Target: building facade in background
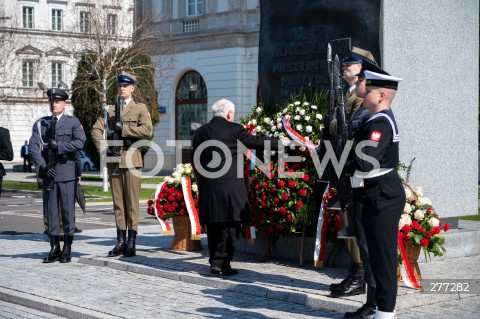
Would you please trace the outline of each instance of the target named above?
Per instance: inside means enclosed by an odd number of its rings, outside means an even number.
[[[160,122],[155,126],[153,141],[161,147],[164,157],[163,171],[167,172],[175,166],[176,162],[175,148],[184,162],[190,162],[190,147],[183,145],[183,152],[173,146],[174,140],[191,141],[196,128],[208,122],[213,117],[209,106],[222,97],[228,99],[236,104],[236,120],[250,112],[253,106],[257,104],[258,80],[258,53],[260,10],[258,0],[233,1],[217,0],[137,0],[135,5],[137,10],[135,18],[138,22],[150,19],[150,28],[170,38],[175,51],[174,57],[175,61],[173,69],[168,69],[168,81],[156,81],[159,98]],[[159,160],[157,153],[152,149],[145,157],[145,170],[153,169]],[[159,56],[152,55],[152,59],[157,68],[162,69],[162,61]]]
[[[88,52],[91,47],[92,33],[100,33],[111,39],[121,39],[122,45],[128,45],[131,41],[134,11],[133,0],[76,0],[72,1],[62,0],[0,0],[0,41],[2,48],[0,55],[0,125],[10,130],[15,155],[14,162],[20,162],[20,148],[30,136],[35,120],[42,116],[50,114],[46,93],[46,89],[59,86],[63,83],[70,88],[76,74],[77,62],[83,53]],[[72,112],[72,106],[68,100],[67,112]]]

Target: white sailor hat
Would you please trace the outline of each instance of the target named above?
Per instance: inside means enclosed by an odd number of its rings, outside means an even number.
[[[367,86],[373,86],[391,89],[397,90],[399,82],[403,82],[403,79],[389,75],[388,73],[384,71],[386,74],[374,72],[366,70],[364,72],[366,81],[365,84]]]

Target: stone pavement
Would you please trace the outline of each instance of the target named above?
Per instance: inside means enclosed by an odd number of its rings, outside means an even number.
[[[76,236],[73,246],[74,257],[71,264],[42,264],[41,260],[49,250],[45,235],[0,236],[0,298],[13,308],[13,303],[71,318],[217,318],[342,318],[345,311],[354,310],[363,303],[365,296],[334,299],[327,296],[328,284],[341,280],[347,269],[335,268],[315,268],[311,266],[299,267],[294,263],[285,261],[257,262],[257,256],[245,253],[237,253],[232,266],[240,271],[239,275],[229,278],[213,276],[209,271],[205,237],[201,238],[205,248],[200,252],[181,252],[169,250],[173,237],[160,236],[159,225],[140,227],[137,248],[138,256],[131,258],[105,258],[106,253],[114,244],[115,229],[87,230]],[[399,318],[470,318],[480,311],[480,296],[470,294],[432,294],[422,293],[400,286],[397,303]],[[480,256],[467,257],[432,261],[420,264],[423,277],[433,279],[468,279],[478,294],[480,287]]]

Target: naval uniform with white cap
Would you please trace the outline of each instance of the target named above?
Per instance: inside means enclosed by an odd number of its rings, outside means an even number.
[[[376,160],[376,165],[367,157],[356,156],[354,160],[347,162],[346,170],[352,175],[352,187],[356,188],[357,197],[363,204],[362,215],[371,266],[376,285],[376,294],[377,309],[375,313],[375,318],[393,318],[397,292],[397,282],[396,271],[398,263],[397,256],[397,242],[398,222],[406,201],[404,189],[396,168],[399,161],[399,137],[397,125],[390,105],[395,95],[399,82],[404,80],[392,76],[380,69],[383,72],[364,71],[366,89],[363,105],[372,115],[362,126],[358,135],[358,147],[367,144],[361,149],[362,153]]]
[[[42,179],[43,197],[43,205],[47,215],[48,233],[50,237],[51,250],[42,262],[49,263],[59,260],[63,263],[71,262],[71,247],[75,231],[75,188],[77,178],[76,169],[76,158],[78,151],[82,150],[86,140],[86,136],[78,118],[63,113],[65,109],[68,93],[61,89],[51,89],[46,92],[51,104],[52,115],[43,117],[34,124],[29,144],[29,152],[32,160],[39,169],[39,175]],[[63,226],[64,240],[63,250],[60,252],[60,232],[59,207],[60,205]]]

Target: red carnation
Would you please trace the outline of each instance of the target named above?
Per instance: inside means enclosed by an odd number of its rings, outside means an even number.
[[[185,209],[180,209],[179,214],[183,216],[184,214],[185,216],[186,210]]]
[[[288,162],[284,162],[283,164],[285,168],[288,168]]]
[[[253,201],[254,197],[253,193],[249,193],[249,195],[248,195],[250,200]]]
[[[264,201],[268,198],[267,197],[264,193],[261,197],[261,200]]]
[[[153,200],[151,199],[149,199],[147,203],[149,206],[153,204]]]
[[[421,246],[425,247],[428,246],[428,241],[429,243],[428,239],[422,239],[420,242]]]
[[[283,229],[282,225],[278,224],[276,224],[276,229],[282,231],[280,230],[284,230]]]
[[[269,220],[273,220],[274,218],[273,214],[272,216],[271,214],[268,218]]]
[[[296,208],[299,209],[303,206],[303,202],[299,201],[296,205]]]
[[[408,234],[411,230],[411,229],[410,225],[406,224],[405,224],[402,229],[402,231],[406,234]]]
[[[268,183],[267,182],[263,182],[262,187],[263,188],[267,188],[268,187]]]
[[[445,223],[443,227],[444,229],[444,231],[448,231],[450,229],[450,225],[447,223]]]
[[[287,220],[290,222],[294,221],[293,220],[293,218],[291,214],[288,214],[287,216]]]
[[[282,193],[282,200],[286,200],[284,201],[288,200],[288,196],[289,198],[288,193],[284,193],[283,195]]]
[[[147,211],[149,215],[153,215],[154,213],[154,208],[151,206],[150,205],[147,209]]]
[[[175,192],[175,188],[174,187],[170,187],[172,188],[169,188],[166,190],[168,194],[173,194]]]
[[[274,173],[270,173],[269,176],[270,179],[273,179],[274,177]]]
[[[270,207],[269,209],[269,213],[274,213],[275,211],[275,207]]]
[[[255,190],[259,190],[260,186],[259,184],[256,184],[254,187]]]
[[[432,233],[435,234],[435,235],[440,233],[440,227],[433,227],[432,229]]]
[[[279,208],[279,213],[282,214],[286,214],[287,212],[286,208],[282,206],[282,207]]]
[[[290,180],[288,183],[288,187],[290,188],[294,188],[296,185],[295,181],[294,180]]]
[[[177,199],[181,200],[183,197],[183,193],[179,191],[177,191],[176,194]]]
[[[185,201],[182,201],[180,205],[183,207],[186,207],[186,205]]]
[[[277,184],[279,188],[280,187],[284,187],[285,183],[283,182],[285,181],[279,180]]]
[[[431,238],[433,234],[430,232],[426,232],[428,233],[424,234],[424,237],[428,239],[430,239]]]
[[[267,203],[263,201],[261,203],[261,207],[265,208],[267,205]]]
[[[176,208],[179,206],[178,202],[174,201],[172,204],[173,207]]]
[[[417,230],[418,230],[418,229],[420,226],[418,222],[417,221],[413,221],[411,224],[412,229]]]
[[[307,194],[307,190],[305,189],[300,189],[299,194],[302,196],[306,196]]]
[[[308,176],[310,175],[304,174],[302,179],[305,181],[309,181],[310,177]]]
[[[170,195],[169,197],[168,195],[168,201],[170,202],[174,202],[175,200],[175,199],[174,195]]]
[[[273,199],[273,203],[276,204],[278,204],[280,200],[278,199],[280,198],[276,197]]]
[[[294,172],[294,170],[292,169],[288,169],[287,171],[289,176],[293,176]]]
[[[162,210],[161,210],[157,212],[157,216],[160,218],[164,216],[165,214],[166,213]]]

